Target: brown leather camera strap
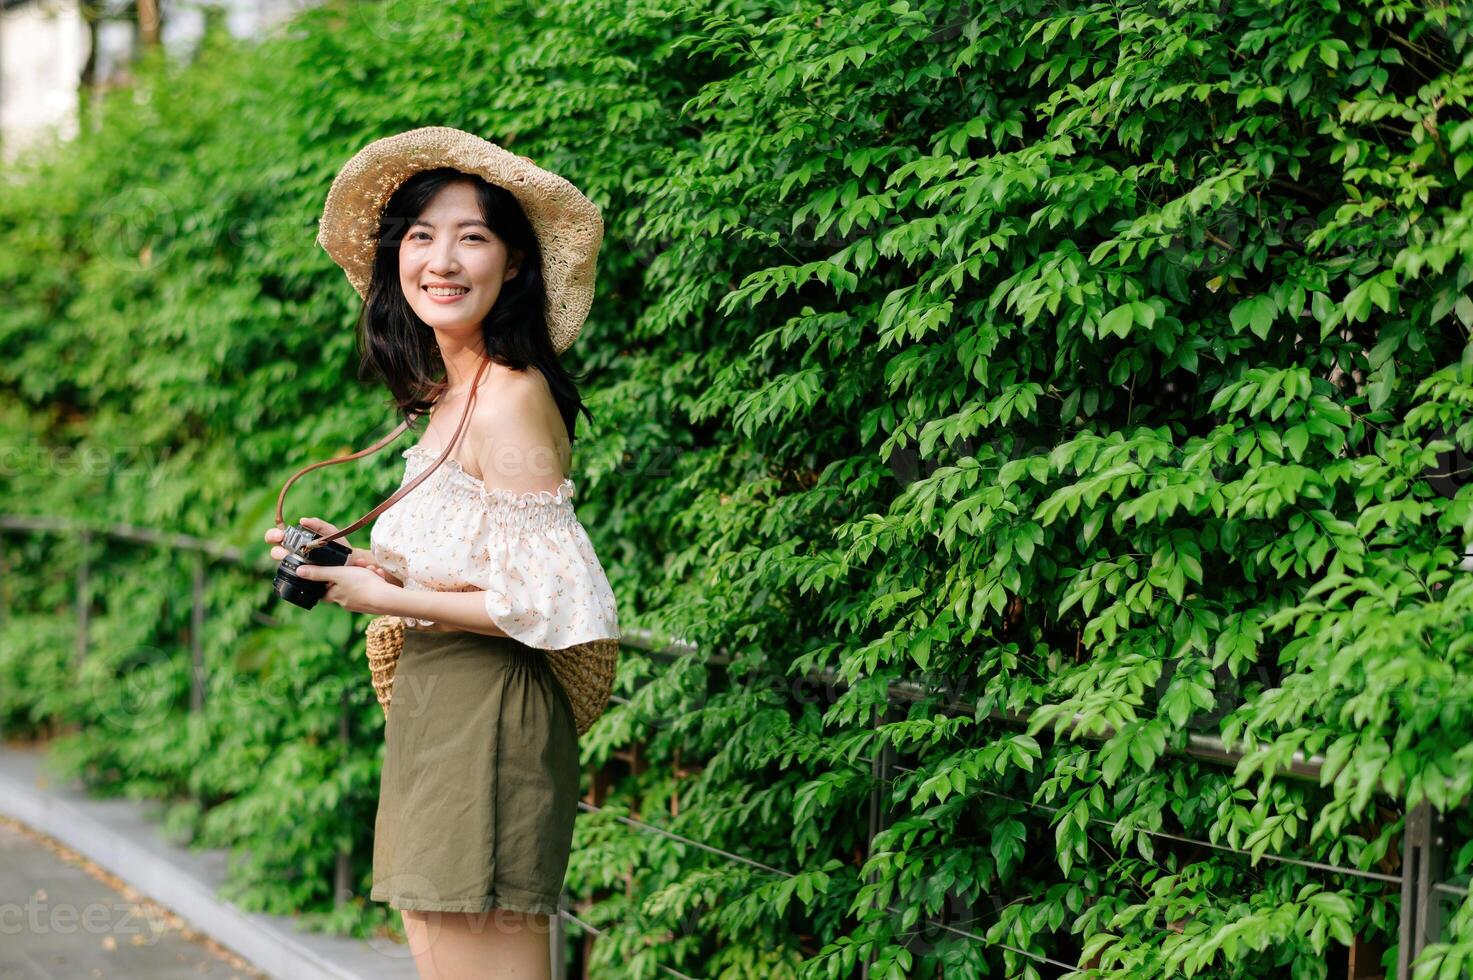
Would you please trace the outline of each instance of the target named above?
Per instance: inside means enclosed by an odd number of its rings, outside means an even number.
[[[452,454],[472,410],[481,378],[490,363],[489,358],[484,358],[471,385],[469,397],[457,427],[441,454],[415,478],[359,519],[331,534],[325,535],[303,546],[302,550],[307,551],[353,532],[375,518],[412,490],[424,480]],[[295,480],[316,468],[357,459],[377,451],[397,438],[419,416],[415,415],[399,424],[392,432],[369,447],[342,457],[321,461],[309,465],[291,476],[282,487],[277,500],[275,515],[277,528],[285,529],[286,524],[283,518],[284,502],[287,490]]]

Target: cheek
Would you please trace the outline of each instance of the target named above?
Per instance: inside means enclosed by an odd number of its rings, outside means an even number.
[[[422,263],[417,260],[412,253],[401,251],[399,262],[400,285],[402,291],[412,306],[416,306],[422,301],[422,295],[419,289],[419,283],[423,275]]]
[[[487,289],[494,290],[499,289],[503,282],[505,269],[505,261],[497,256],[492,254],[488,251],[484,254],[479,254],[472,259],[468,269],[471,273],[475,282]]]
[[[398,255],[398,267],[402,279],[417,275],[419,263],[410,249],[400,248]]]

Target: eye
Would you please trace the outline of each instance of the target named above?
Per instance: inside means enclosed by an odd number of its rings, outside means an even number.
[[[486,239],[478,234],[472,234],[466,237],[471,238],[481,241],[485,241]]]

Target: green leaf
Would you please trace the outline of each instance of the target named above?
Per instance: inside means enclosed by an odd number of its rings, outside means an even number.
[[[1236,304],[1230,312],[1230,322],[1234,328],[1240,330],[1246,325],[1259,339],[1266,339],[1269,331],[1279,311],[1278,305],[1272,296],[1267,294],[1259,294],[1245,299]]]
[[[1102,318],[1099,331],[1101,336],[1107,336],[1113,334],[1123,338],[1127,336],[1135,320],[1136,304],[1127,303],[1113,309]]]

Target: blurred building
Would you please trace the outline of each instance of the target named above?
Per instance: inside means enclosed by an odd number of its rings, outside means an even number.
[[[128,67],[142,46],[149,43],[149,13],[156,10],[158,42],[171,57],[186,62],[193,54],[209,20],[218,20],[234,37],[261,37],[313,0],[111,0],[0,0],[0,170],[26,147],[54,132],[64,140],[75,139],[79,132],[79,92],[89,83],[96,91],[128,83]]]

